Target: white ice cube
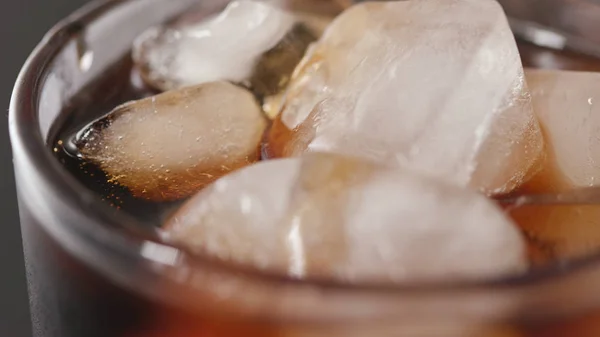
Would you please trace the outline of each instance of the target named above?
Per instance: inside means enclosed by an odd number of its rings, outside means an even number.
[[[222,259],[300,278],[321,278],[355,282],[393,282],[446,281],[495,277],[523,271],[527,264],[524,254],[524,241],[513,224],[494,203],[478,193],[420,175],[404,169],[392,169],[361,160],[329,154],[312,154],[298,158],[275,160],[253,165],[221,179],[191,199],[165,226],[167,237],[198,252],[212,255]]]
[[[408,166],[435,175],[462,186],[472,186],[490,194],[510,192],[529,177],[542,151],[543,141],[537,120],[534,116],[517,46],[501,7],[494,0],[422,0],[414,1],[368,2],[353,6],[338,17],[297,68],[283,105],[280,123],[276,123],[271,134],[271,151],[274,156],[293,156],[309,151],[325,151],[356,155],[401,166]]]
[[[154,86],[165,90],[208,82],[225,80],[240,83],[248,82],[263,54],[276,46],[292,28],[295,23],[294,17],[283,9],[263,1],[240,0],[231,2],[221,14],[198,22],[190,22],[170,27],[153,28],[138,38],[134,47],[134,59],[148,82]]]

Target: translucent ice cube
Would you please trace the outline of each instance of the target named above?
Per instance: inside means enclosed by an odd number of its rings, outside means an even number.
[[[263,162],[244,169],[221,179],[192,198],[165,226],[166,237],[200,253],[207,253],[222,259],[301,278],[322,278],[358,282],[363,281],[386,282],[420,281],[486,278],[522,271],[526,266],[524,242],[516,228],[492,202],[478,193],[419,175],[408,170],[392,169],[358,159],[329,154],[312,154],[301,157]]]
[[[169,92],[120,106],[105,117],[95,122],[81,132],[76,142],[83,158],[97,164],[108,174],[111,180],[129,188],[134,195],[142,198],[159,201],[180,199],[196,192],[206,184],[227,173],[253,162],[258,159],[259,145],[266,126],[260,107],[250,92],[227,82],[215,82]]]
[[[423,0],[415,1],[368,2],[356,5],[346,11],[333,22],[318,43],[312,47],[296,70],[284,101],[282,112],[270,135],[270,155],[275,156],[293,156],[309,151],[324,151],[358,155],[398,165],[406,165],[436,175],[463,186],[469,185],[490,193],[508,193],[528,178],[542,150],[543,142],[538,123],[534,117],[517,47],[501,7],[493,0]]]
[[[239,0],[231,2],[220,15],[209,18],[201,17],[197,20],[182,18],[180,23],[164,27],[152,28],[137,39],[134,48],[133,57],[146,81],[159,89],[166,90],[213,81],[225,80],[249,85],[260,95],[270,95],[276,93],[287,84],[291,73],[302,57],[308,44],[316,39],[309,28],[300,22],[290,13],[276,5],[276,1]]]
[[[530,84],[535,110],[546,137],[548,160],[564,179],[561,186],[554,184],[550,187],[556,191],[600,184],[600,73],[536,70],[527,70],[527,79]]]
[[[526,74],[531,90],[535,109],[546,139],[546,153],[541,172],[535,176],[521,188],[521,193],[558,193],[589,186],[600,185],[600,73],[534,70],[528,70]],[[528,206],[513,210],[512,214],[538,248],[538,260],[545,262],[549,260],[573,258],[600,250],[600,205],[562,205]]]

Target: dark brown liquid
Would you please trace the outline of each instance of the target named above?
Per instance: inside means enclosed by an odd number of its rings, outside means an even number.
[[[54,144],[52,149],[65,168],[85,186],[98,194],[100,200],[111,205],[114,212],[127,212],[149,226],[161,226],[164,222],[183,201],[157,203],[134,197],[127,188],[111,182],[105,173],[96,165],[81,159],[73,142],[78,132],[92,121],[98,119],[122,103],[150,96],[158,93],[144,85],[134,69],[131,61],[127,58],[117,63],[106,75],[82,93],[65,109],[56,123],[51,134],[50,143]],[[571,259],[600,250],[600,206],[587,205],[583,206],[531,206],[513,210],[509,213],[520,225],[529,241],[530,258],[535,266]],[[520,45],[523,61],[526,67],[600,71],[600,62],[592,58],[580,55],[567,53],[558,53],[524,43]],[[542,172],[521,188],[516,194],[555,192],[555,186],[567,186],[567,182],[549,157],[542,164]],[[284,139],[290,138],[293,131],[286,129],[277,118],[272,129],[281,131],[268,133],[271,138],[276,137],[277,141],[270,140],[270,149],[266,144],[269,139],[265,138],[266,155],[281,156],[285,149],[273,148],[272,144],[291,144]]]
[[[66,252],[43,232],[38,225],[32,224],[29,229],[27,246],[37,261],[30,261],[29,270],[42,269],[41,286],[58,290],[64,297],[47,300],[64,322],[61,329],[47,333],[44,337],[246,337],[290,336],[287,327],[244,323],[237,318],[234,322],[203,318],[162,304],[149,301],[135,293],[122,290]],[[121,103],[155,94],[152,90],[132,83],[132,62],[125,58],[102,78],[84,91],[65,109],[50,135],[49,143],[57,158],[80,183],[98,194],[98,200],[110,204],[116,212],[127,212],[150,226],[160,226],[165,218],[177,207],[178,203],[154,203],[134,198],[126,188],[109,182],[105,174],[96,166],[80,159],[70,143],[76,133],[91,121],[105,114]],[[600,247],[600,225],[597,230],[598,240],[593,240],[596,233],[590,233],[589,225],[574,237],[572,228],[564,228],[564,233],[545,229],[558,217],[578,219],[600,219],[600,206],[532,207],[512,211],[513,216],[521,226],[529,239],[531,260],[536,264],[554,263],[559,260],[595,251]],[[583,316],[549,323],[525,324],[484,331],[476,337],[600,337],[600,311]],[[577,55],[559,54],[522,43],[521,50],[525,65],[531,67],[600,71],[600,61]],[[519,193],[538,192],[562,179],[559,173],[535,177]],[[563,239],[585,237],[583,248],[567,245]],[[331,336],[326,331],[309,335],[314,337]],[[544,171],[553,171],[550,163],[544,161]]]
[[[181,202],[174,202],[156,203],[133,197],[127,188],[111,182],[109,178],[97,165],[81,159],[74,143],[79,131],[91,122],[101,117],[119,105],[123,103],[157,94],[154,90],[144,86],[133,68],[131,59],[127,58],[117,63],[105,76],[85,90],[63,111],[55,123],[49,135],[49,143],[53,144],[52,150],[58,159],[72,175],[85,186],[98,194],[100,200],[109,204],[115,212],[124,211],[134,216],[150,226],[160,226],[164,220]]]
[[[114,207],[115,211],[122,211],[127,212],[137,217],[145,223],[158,226],[162,221],[181,202],[169,203],[162,203],[149,202],[132,196],[126,187],[111,183],[105,173],[97,166],[79,158],[73,140],[79,131],[91,122],[103,116],[120,104],[157,94],[153,89],[143,85],[141,80],[132,66],[131,60],[127,57],[114,65],[111,70],[76,97],[63,111],[55,123],[49,137],[49,143],[58,160],[85,186],[99,194],[100,199]],[[520,48],[525,67],[565,69],[588,71],[600,71],[600,61],[584,56],[568,53],[557,53],[527,44],[521,44]],[[540,191],[544,189],[527,187],[522,192]],[[289,138],[286,134],[277,134],[276,137]],[[279,154],[283,149],[271,149]],[[286,143],[282,141],[277,143]]]

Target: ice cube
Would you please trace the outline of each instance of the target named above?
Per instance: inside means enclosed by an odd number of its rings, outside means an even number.
[[[522,187],[520,193],[557,193],[600,184],[600,73],[535,70],[528,70],[526,74],[533,98],[534,107],[546,139],[546,153],[541,172]],[[544,262],[549,260],[574,258],[600,250],[600,205],[590,205],[530,206],[522,207],[512,211],[513,216],[541,251],[539,261]]]
[[[156,201],[175,200],[191,195],[207,184],[223,175],[257,160],[259,156],[259,145],[266,126],[260,107],[250,92],[227,82],[215,82],[169,92],[120,106],[105,117],[93,123],[81,132],[76,144],[83,158],[99,165],[108,175],[111,180],[129,188],[135,196]]]
[[[249,0],[232,1],[221,14],[208,18],[199,17],[199,21],[182,18],[183,23],[151,29],[140,36],[135,43],[133,57],[143,76],[149,84],[162,90],[166,90],[213,81],[225,80],[249,85],[261,96],[275,94],[286,85],[292,72],[302,57],[307,46],[316,38],[306,26],[297,22],[296,18],[290,13],[272,3]]]
[[[369,2],[353,6],[337,18],[296,69],[284,102],[280,120],[272,129],[269,152],[273,156],[293,156],[309,151],[325,151],[357,155],[397,165],[406,165],[436,175],[463,186],[469,185],[490,193],[507,193],[528,178],[542,151],[543,141],[538,123],[534,117],[517,47],[501,7],[493,0],[422,0],[414,1]]]
[[[548,160],[552,167],[546,166],[546,175],[551,168],[556,170],[555,175],[564,176],[564,181],[551,185],[552,191],[563,191],[579,187],[593,186],[600,183],[600,73],[536,70],[528,70],[526,74],[532,91],[534,107],[546,138]]]
[[[525,246],[518,230],[492,202],[476,192],[420,175],[404,169],[392,169],[359,159],[316,153],[301,157],[268,161],[253,165],[221,179],[195,196],[166,223],[165,237],[200,253],[206,253],[221,259],[299,278],[321,278],[347,281],[400,282],[487,278],[523,271],[526,267]]]

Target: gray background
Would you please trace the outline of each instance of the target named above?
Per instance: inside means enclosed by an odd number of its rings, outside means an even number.
[[[62,18],[78,7],[87,2],[87,0],[0,0],[0,104],[3,108],[4,113],[0,121],[0,223],[2,227],[0,235],[0,337],[31,337],[30,321],[29,317],[22,249],[15,196],[11,154],[7,131],[7,114],[12,87],[19,71],[28,55],[49,28]]]

